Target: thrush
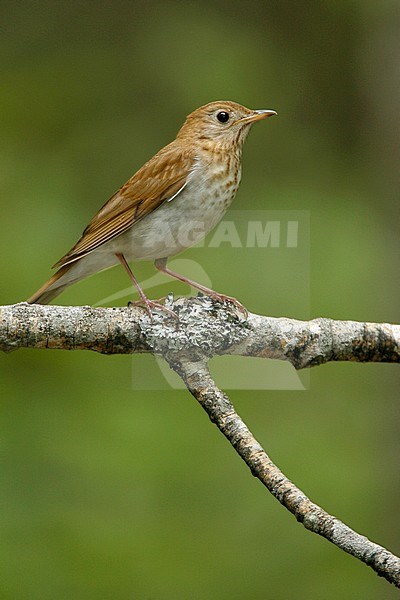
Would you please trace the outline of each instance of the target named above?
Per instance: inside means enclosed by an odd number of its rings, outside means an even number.
[[[237,300],[221,294],[170,270],[167,266],[167,260],[202,239],[221,219],[234,198],[241,180],[241,160],[243,144],[253,123],[277,114],[274,110],[252,110],[231,101],[217,101],[206,104],[188,115],[176,138],[148,161],[108,200],[92,219],[73,248],[53,266],[59,270],[29,299],[29,303],[47,304],[69,286],[95,273],[121,263],[137,289],[142,303],[151,315],[151,308],[164,308],[159,303],[148,298],[137,281],[129,265],[130,260],[153,260],[157,269],[221,301],[230,301],[241,307]]]

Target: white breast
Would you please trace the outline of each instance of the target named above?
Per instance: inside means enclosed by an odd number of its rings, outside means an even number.
[[[235,196],[240,180],[240,169],[223,161],[218,161],[209,168],[204,169],[200,161],[197,161],[183,189],[169,202],[164,202],[161,206],[134,225],[131,229],[104,245],[104,250],[111,251],[124,254],[127,260],[154,260],[158,258],[173,256],[201,240],[221,219]]]

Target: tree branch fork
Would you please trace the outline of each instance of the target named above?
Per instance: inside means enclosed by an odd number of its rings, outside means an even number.
[[[151,353],[163,357],[183,380],[190,391],[261,483],[308,529],[318,534],[371,567],[376,573],[400,588],[400,559],[389,551],[359,534],[315,504],[280,471],[257,441],[235,410],[227,395],[219,389],[209,373],[207,361],[214,356],[226,354],[283,360],[289,361],[297,370],[333,361],[380,362],[400,363],[400,325],[370,323],[319,318],[308,321],[263,316],[250,313],[246,317],[231,305],[215,301],[205,296],[173,300],[172,296],[167,296],[166,306],[177,314],[176,319],[166,312],[156,312],[152,319],[141,307],[113,308],[72,307],[31,305],[24,303],[0,307],[0,350],[8,352],[22,348],[81,350],[92,350],[105,354]]]

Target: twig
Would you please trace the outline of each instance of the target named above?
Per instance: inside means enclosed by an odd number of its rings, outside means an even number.
[[[212,378],[205,363],[193,363],[182,361],[170,362],[171,367],[181,376],[190,391],[247,465],[252,472],[281,504],[287,508],[305,528],[318,534],[369,566],[378,574],[400,588],[400,559],[381,546],[359,534],[317,505],[310,501],[308,497],[288,479],[272,461],[236,412],[227,395],[218,388]]]

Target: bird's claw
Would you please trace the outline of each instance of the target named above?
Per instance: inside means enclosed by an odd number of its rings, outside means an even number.
[[[137,306],[145,309],[147,313],[151,320],[153,320],[153,316],[152,309],[161,311],[166,313],[171,316],[175,319],[179,319],[179,316],[175,312],[168,308],[159,301],[150,300],[147,298],[143,298],[136,301],[131,301],[128,303],[128,307]]]
[[[248,316],[248,311],[236,298],[214,292],[216,293],[209,294],[213,299],[219,301],[223,303],[233,304],[235,308],[237,308],[243,315],[246,320]]]

